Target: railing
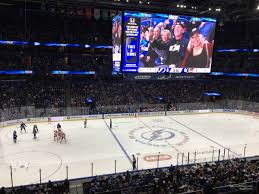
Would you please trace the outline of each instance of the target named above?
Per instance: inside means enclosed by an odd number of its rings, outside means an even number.
[[[241,193],[245,193],[250,194],[252,191],[254,194],[258,194],[259,192],[258,188],[259,180],[255,180],[253,181],[235,184],[231,184],[217,187],[213,187],[212,190],[216,193],[228,194]],[[118,193],[129,191],[134,191],[135,194],[139,193],[143,194],[143,192],[146,194],[151,194],[155,192],[156,186],[155,184],[151,183],[150,184],[141,186],[131,187],[114,190],[103,192],[95,192],[101,194]],[[72,193],[79,193],[83,194],[84,186],[83,182],[85,184],[93,179],[97,177],[93,177],[87,179],[81,180],[79,188],[78,187],[78,180],[73,180],[69,181],[73,184],[70,184],[70,190],[71,192]],[[192,194],[203,193],[203,189],[199,189],[195,190],[192,190],[184,192],[179,192],[179,194]],[[64,184],[64,182],[53,182],[53,184]],[[34,188],[36,187],[32,185],[28,185],[27,188]],[[7,189],[6,188],[7,193],[11,193],[11,188]],[[48,185],[46,184],[42,184],[42,187],[46,187]],[[143,171],[135,171],[137,172],[132,172],[135,173],[140,173]],[[74,192],[71,191],[72,190],[71,188],[76,188]],[[114,174],[109,175],[113,177]],[[253,158],[248,158],[248,160],[252,159]],[[189,167],[187,166],[189,165],[185,166],[183,167]]]
[[[254,181],[249,181],[244,183],[234,184],[227,185],[213,188],[215,191],[223,193],[237,193],[243,191],[242,193],[246,193],[245,192],[249,193],[254,192],[252,193],[258,194],[259,192],[258,186],[257,186],[259,183],[259,179],[258,179]]]
[[[201,149],[197,152],[191,153],[193,152],[179,153],[175,154],[175,153],[166,152],[166,154],[159,153],[155,154],[146,154],[140,153],[141,157],[136,157],[136,170],[140,170],[161,168],[166,167],[172,165],[181,167],[182,166],[194,164],[204,162],[217,162],[237,158],[242,158],[242,156],[230,156],[230,149],[226,150],[224,149],[214,150],[212,149],[211,151],[203,154]],[[124,157],[120,157],[114,160],[113,158],[105,158],[100,159],[96,159],[92,162],[86,161],[76,161],[72,164],[66,163],[63,164],[56,173],[52,180],[55,181],[67,179],[74,179],[80,177],[91,177],[99,175],[109,174],[113,173],[114,174],[133,170],[132,166]],[[29,184],[25,179],[30,179],[29,183],[33,183],[33,184],[46,182],[49,180],[45,178],[50,175],[50,169],[55,170],[55,164],[51,164],[42,166],[38,165],[33,165],[27,166],[23,164],[19,165],[10,165],[8,169],[10,170],[6,169],[6,165],[2,164],[3,165],[0,170],[7,175],[1,178],[0,182],[6,186],[11,186],[11,187],[23,184]],[[81,173],[82,171],[81,176],[78,176],[78,172],[74,173],[80,169]],[[151,163],[146,163],[148,159]],[[22,157],[27,156],[23,154]],[[46,159],[49,157],[45,155]],[[15,164],[17,161],[12,162]],[[201,155],[198,155],[200,151]],[[35,161],[31,161],[32,163]],[[24,165],[24,167],[20,166]]]

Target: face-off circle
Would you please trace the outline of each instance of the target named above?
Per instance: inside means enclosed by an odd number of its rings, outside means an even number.
[[[7,169],[12,168],[12,170],[14,178],[19,177],[23,177],[23,180],[26,182],[34,183],[38,181],[39,177],[39,171],[41,168],[42,172],[42,180],[48,180],[48,178],[55,174],[61,168],[62,164],[62,158],[58,155],[54,153],[45,151],[25,151],[23,152],[19,152],[2,156],[0,158],[0,169]]]
[[[151,126],[150,128],[142,127],[137,128],[130,131],[129,134],[130,139],[136,140],[135,141],[135,142],[151,146],[158,147],[176,146],[180,146],[186,143],[189,139],[189,137],[183,132],[177,129],[167,127],[155,126]]]

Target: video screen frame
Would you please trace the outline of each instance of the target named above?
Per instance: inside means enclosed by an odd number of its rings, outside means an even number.
[[[113,17],[112,22],[112,46],[113,44],[112,51],[112,59],[113,63],[112,74],[115,75],[116,75],[121,72],[121,62],[122,54],[122,25],[123,13],[122,11],[117,14],[117,15]]]
[[[122,72],[153,73],[210,73],[211,69],[216,25],[216,19],[210,18],[176,15],[152,13],[145,13],[126,11],[125,10],[123,20],[123,39]]]

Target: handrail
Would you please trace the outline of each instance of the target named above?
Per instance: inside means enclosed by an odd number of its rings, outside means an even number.
[[[232,187],[241,186],[243,185],[255,183],[259,181],[259,179],[256,179],[258,180],[248,182],[233,184],[226,185],[222,186],[212,188],[214,189],[220,189],[228,187]]]

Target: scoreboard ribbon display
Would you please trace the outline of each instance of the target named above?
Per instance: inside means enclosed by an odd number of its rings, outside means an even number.
[[[138,64],[139,58],[138,60],[139,50],[139,38],[140,22],[140,18],[133,17],[129,16],[130,17],[124,16],[124,44],[125,42],[123,49],[124,47],[124,62],[122,68],[125,72],[137,72],[138,70]]]

